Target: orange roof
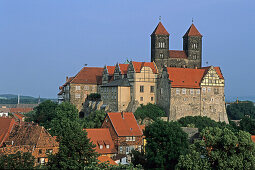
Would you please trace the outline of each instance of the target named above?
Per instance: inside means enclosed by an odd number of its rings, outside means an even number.
[[[87,135],[93,143],[94,144],[96,145],[96,152],[98,152],[100,154],[106,154],[117,153],[116,148],[115,150],[114,144],[113,142],[108,128],[100,128],[96,129],[84,129],[86,130],[88,135]],[[100,150],[100,145],[103,145],[103,148],[101,149]],[[109,145],[109,148],[106,148],[106,145]]]
[[[11,132],[11,130],[12,130],[15,123],[15,119],[12,118],[0,117],[0,147],[1,147],[3,143],[7,138]]]
[[[131,112],[121,112],[123,113],[117,112],[111,112],[113,113],[108,113],[108,116],[118,136],[142,136],[143,134],[135,118],[133,113]]]
[[[134,65],[135,72],[139,73],[143,67],[150,67],[152,69],[153,73],[157,73],[157,69],[154,63],[152,62],[136,62],[132,61],[133,67]]]
[[[98,157],[99,163],[107,163],[113,165],[119,165],[117,163],[113,161],[110,157],[106,156],[102,156],[102,155]]]
[[[255,143],[255,135],[251,135],[251,138],[254,143]]]
[[[65,86],[69,83],[71,82],[69,81],[72,81],[74,77],[71,77],[67,78],[67,80],[63,86]]]
[[[108,73],[109,75],[113,75],[114,74],[115,66],[107,66]]]
[[[129,64],[119,64],[119,69],[120,67],[121,74],[127,74]]]
[[[10,112],[13,113],[27,113],[33,110],[33,108],[10,108]]]
[[[99,67],[83,67],[79,73],[73,78],[74,79],[70,81],[70,83],[83,84],[101,84],[103,71],[103,68]]]
[[[199,69],[183,68],[167,67],[167,71],[169,75],[169,79],[172,81],[171,84],[172,87],[189,88],[200,88],[200,84],[205,74],[206,74],[210,67],[206,67]],[[220,79],[223,79],[223,77],[219,67],[214,67],[214,68],[219,76]]]
[[[161,35],[169,35],[169,34],[165,28],[160,21],[157,26],[153,32],[152,34]]]
[[[145,125],[139,125],[139,126],[143,133],[145,130]]]
[[[20,119],[21,122],[25,116],[23,114],[19,113],[13,113],[13,115],[19,119]]]
[[[194,25],[195,24],[192,24],[187,31],[184,36],[198,36],[202,37],[202,35],[200,33]]]
[[[187,55],[186,55],[185,51],[175,50],[169,50],[169,57],[172,58],[182,58],[187,59]]]

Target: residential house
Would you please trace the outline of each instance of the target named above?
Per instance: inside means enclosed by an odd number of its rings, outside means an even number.
[[[132,112],[110,112],[112,113],[107,113],[107,114],[102,125],[102,128],[108,128],[118,154],[123,154],[127,156],[128,156],[132,149],[137,149],[135,150],[141,151],[142,150],[143,142],[143,133],[138,124]],[[129,162],[130,161],[130,157],[128,157]]]

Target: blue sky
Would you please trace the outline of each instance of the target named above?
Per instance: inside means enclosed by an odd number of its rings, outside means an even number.
[[[124,62],[127,58],[136,61],[150,61],[150,36],[157,24],[159,16],[162,16],[162,23],[170,34],[170,49],[182,49],[182,37],[191,24],[192,17],[195,25],[203,36],[203,66],[207,62],[211,65],[220,66],[224,75],[226,83],[225,91],[227,96],[255,96],[254,83],[255,85],[254,69],[255,57],[254,53],[255,29],[255,0],[249,0],[134,0],[62,0],[0,0],[0,69],[1,75],[0,94],[9,93],[47,97],[55,97],[58,92],[58,86],[64,83],[66,76],[73,76],[86,64],[93,66],[113,65],[117,62]]]

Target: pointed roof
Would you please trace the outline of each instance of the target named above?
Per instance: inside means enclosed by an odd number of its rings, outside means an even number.
[[[195,24],[192,24],[187,31],[184,36],[184,37],[187,36],[198,36],[202,37],[202,36],[195,26],[193,25]]]
[[[169,37],[169,34],[161,22],[159,22],[157,26],[153,32],[152,35],[154,34],[159,35],[168,35]]]

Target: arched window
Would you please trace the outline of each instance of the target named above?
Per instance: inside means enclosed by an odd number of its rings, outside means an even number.
[[[161,52],[159,56],[162,60],[164,57],[163,52],[162,54]]]

